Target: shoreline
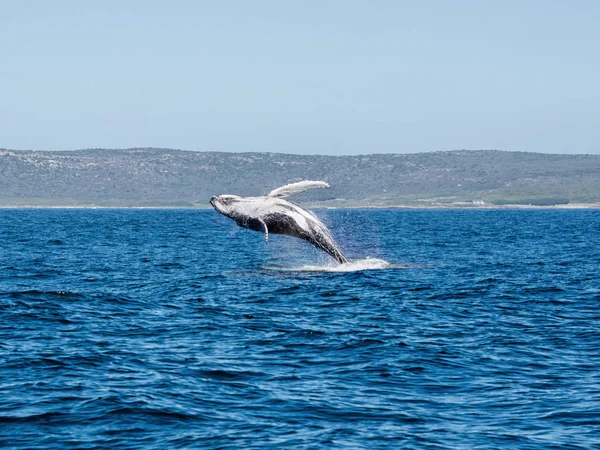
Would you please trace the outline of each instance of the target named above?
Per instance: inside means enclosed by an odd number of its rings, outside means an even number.
[[[570,204],[550,205],[529,205],[515,204],[493,205],[381,205],[345,205],[341,206],[327,205],[306,205],[307,208],[314,209],[374,209],[381,210],[388,209],[423,210],[526,210],[559,209],[563,210],[578,209],[600,209],[600,203],[574,203]],[[27,210],[56,209],[83,209],[87,210],[104,209],[135,210],[197,210],[201,211],[214,209],[209,206],[104,206],[79,205],[0,205],[0,210],[20,209]]]

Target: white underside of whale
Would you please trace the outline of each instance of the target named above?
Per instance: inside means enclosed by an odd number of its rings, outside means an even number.
[[[311,229],[309,222],[315,227],[323,228],[321,222],[310,212],[286,200],[265,196],[260,197],[247,197],[238,202],[236,212],[244,215],[250,218],[260,219],[269,214],[277,213],[291,217],[298,225],[303,230],[308,233]]]

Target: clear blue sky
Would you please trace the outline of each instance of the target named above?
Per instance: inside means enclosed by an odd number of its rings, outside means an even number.
[[[18,149],[120,148],[146,146],[202,150],[287,152],[319,154],[398,153],[456,149],[495,149],[559,153],[600,153],[600,0],[572,0],[288,1],[150,1],[136,0],[68,1],[0,0],[0,147]]]

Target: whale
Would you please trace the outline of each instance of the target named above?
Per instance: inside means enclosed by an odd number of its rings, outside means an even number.
[[[210,203],[216,211],[232,219],[241,227],[264,233],[266,243],[269,239],[269,234],[278,234],[296,237],[304,240],[325,252],[340,263],[348,263],[347,259],[339,248],[328,229],[317,217],[314,213],[285,198],[299,194],[307,190],[317,188],[330,188],[329,184],[323,181],[314,181],[306,180],[285,185],[273,190],[267,196],[247,197],[226,194],[214,196],[210,199]]]

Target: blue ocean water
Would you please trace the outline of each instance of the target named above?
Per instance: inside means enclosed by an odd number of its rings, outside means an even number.
[[[600,447],[600,210],[317,210],[354,265],[341,271],[327,256],[294,237],[272,236],[268,245],[261,234],[240,228],[213,210],[0,210],[0,447],[5,449],[100,448],[138,449],[237,448],[591,449]]]

